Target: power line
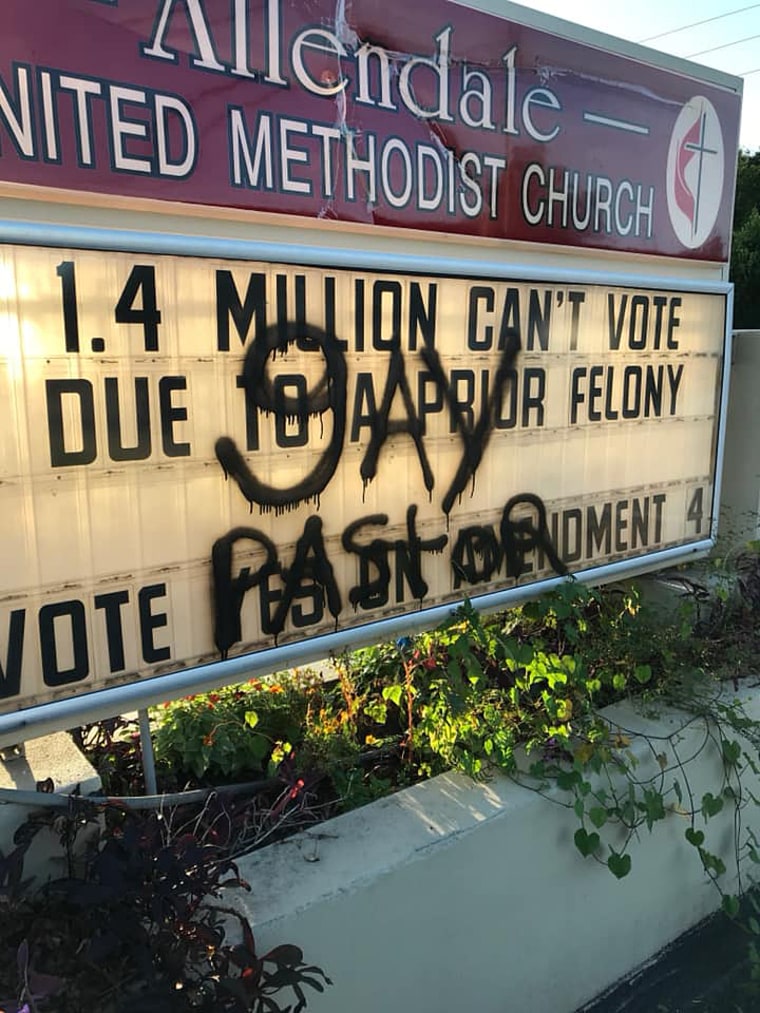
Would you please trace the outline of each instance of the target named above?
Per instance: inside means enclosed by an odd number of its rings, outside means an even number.
[[[688,29],[710,23],[730,16],[760,7],[760,3],[755,3],[750,5],[702,20],[690,23],[686,25],[645,38],[639,41],[645,43],[687,30]]]
[[[695,57],[704,55],[737,45],[744,42],[760,38],[760,34],[756,34],[714,47],[687,55],[684,59],[691,59]]]

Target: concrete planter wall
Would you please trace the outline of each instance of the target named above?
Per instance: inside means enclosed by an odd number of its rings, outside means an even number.
[[[323,995],[309,993],[309,1010],[318,1013],[388,1013],[397,1009],[424,1013],[570,1013],[643,962],[720,905],[720,895],[705,877],[696,851],[683,839],[688,820],[674,813],[632,843],[633,870],[620,882],[593,859],[582,859],[571,839],[578,825],[571,811],[501,777],[481,786],[457,775],[445,775],[380,801],[245,858],[239,866],[253,888],[245,903],[261,950],[289,941],[303,947],[306,959],[323,967],[335,984]],[[673,712],[649,720],[627,705],[607,712],[622,727],[665,737],[676,734],[672,744],[658,739],[657,746],[675,766],[673,743],[685,767],[697,807],[704,793],[720,790],[721,757],[699,721],[684,728],[684,715]],[[706,826],[700,816],[696,827],[706,830],[706,847],[725,856],[727,890],[735,887],[733,812],[727,809]],[[661,769],[643,740],[634,740],[643,778]],[[760,810],[751,805],[743,814],[743,826],[760,831]],[[760,717],[760,706],[749,691],[742,695],[751,716]],[[668,769],[666,787],[678,776],[685,793],[684,776]]]

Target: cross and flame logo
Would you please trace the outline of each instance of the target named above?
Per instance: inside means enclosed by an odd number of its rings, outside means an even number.
[[[717,113],[708,99],[703,96],[695,96],[683,107],[674,126],[669,149],[667,171],[667,196],[671,223],[680,242],[689,249],[696,249],[706,241],[716,221],[723,192],[724,158],[722,133]]]

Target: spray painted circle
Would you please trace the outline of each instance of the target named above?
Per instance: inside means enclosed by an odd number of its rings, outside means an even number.
[[[690,249],[698,248],[706,241],[716,221],[723,193],[724,169],[724,150],[721,126],[715,108],[705,96],[695,96],[686,103],[677,117],[670,140],[667,165],[667,200],[671,224],[681,244]]]

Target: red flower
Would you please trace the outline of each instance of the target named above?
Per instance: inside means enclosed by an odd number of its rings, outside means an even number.
[[[291,789],[289,795],[290,799],[295,799],[304,787],[304,780],[299,777],[295,784]]]

